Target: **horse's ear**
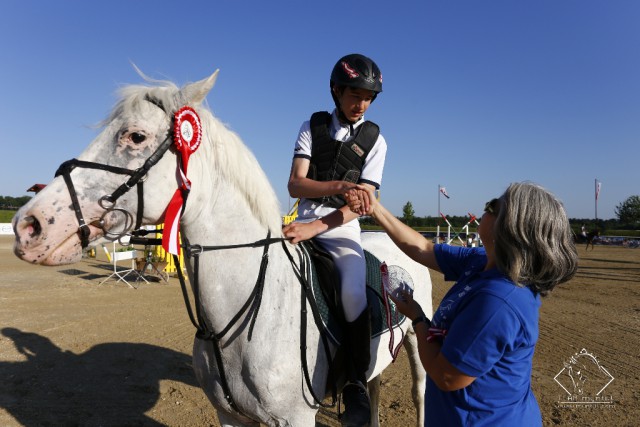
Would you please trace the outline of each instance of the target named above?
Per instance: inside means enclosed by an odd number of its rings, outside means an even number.
[[[196,105],[201,103],[205,99],[207,95],[214,85],[218,75],[219,69],[210,76],[200,81],[186,85],[180,91],[182,99],[187,103],[192,105]]]

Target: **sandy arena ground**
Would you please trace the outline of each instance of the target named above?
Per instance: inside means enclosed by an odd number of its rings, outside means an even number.
[[[194,330],[187,316],[177,279],[171,278],[168,284],[155,282],[140,285],[136,291],[121,283],[97,284],[111,272],[104,253],[72,266],[56,267],[36,267],[18,260],[12,253],[13,236],[0,237],[0,426],[219,426],[214,410],[196,384],[191,368],[191,349]],[[556,289],[543,303],[541,311],[540,337],[534,362],[533,387],[543,413],[544,425],[611,426],[637,426],[640,418],[640,250],[600,245],[588,252],[580,245],[580,271],[572,281]],[[381,401],[381,424],[387,426],[413,426],[416,420],[410,398],[410,375],[405,353],[384,373]],[[565,390],[576,393],[568,373],[572,358],[580,365],[584,383],[581,394],[570,397]],[[438,274],[432,274],[434,306],[438,304],[448,286]],[[338,426],[334,409],[318,414],[319,425]]]

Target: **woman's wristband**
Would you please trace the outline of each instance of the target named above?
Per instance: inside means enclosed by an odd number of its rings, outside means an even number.
[[[422,322],[426,323],[427,327],[430,327],[431,323],[429,319],[423,314],[421,314],[421,315],[417,317],[412,321],[412,325],[414,330],[417,324]]]

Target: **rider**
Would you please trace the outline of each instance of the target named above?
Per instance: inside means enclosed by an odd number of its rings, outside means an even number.
[[[347,327],[345,339],[348,381],[342,392],[345,411],[342,417],[343,425],[367,425],[370,418],[370,407],[366,384],[366,374],[370,361],[370,315],[366,295],[366,264],[361,242],[358,215],[351,211],[342,197],[343,193],[359,184],[377,191],[381,182],[387,147],[377,125],[364,119],[364,114],[382,89],[382,77],[378,66],[369,58],[360,54],[351,54],[343,57],[335,64],[330,77],[330,90],[336,107],[331,114],[324,112],[315,113],[301,126],[295,146],[288,188],[291,197],[300,198],[297,221],[284,227],[283,233],[293,243],[314,238],[320,246],[332,256],[339,272],[341,283],[341,299]]]

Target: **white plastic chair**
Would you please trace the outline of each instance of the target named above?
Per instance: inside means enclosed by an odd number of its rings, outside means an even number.
[[[132,274],[135,276],[135,281],[142,279],[144,282],[149,283],[141,272],[136,269],[137,250],[121,251],[116,251],[116,240],[113,243],[113,252],[107,252],[113,266],[113,273],[104,280],[99,283],[102,284],[111,279],[116,279],[117,277],[116,283],[122,281],[134,289],[137,288],[129,282],[126,278]],[[123,269],[118,267],[118,262],[131,260],[131,264],[130,268]],[[127,245],[129,241],[129,238],[121,238],[122,244]]]

